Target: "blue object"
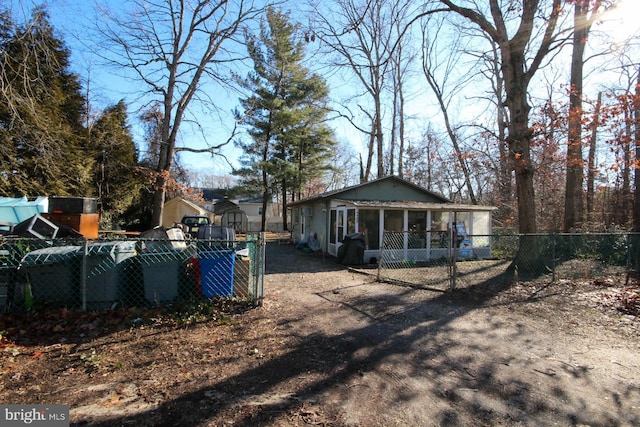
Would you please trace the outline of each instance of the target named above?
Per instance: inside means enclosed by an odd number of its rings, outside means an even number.
[[[233,295],[235,252],[231,250],[220,250],[216,251],[210,251],[200,252],[199,257],[199,262],[202,292],[203,296],[210,298],[219,296],[226,297],[232,297]]]

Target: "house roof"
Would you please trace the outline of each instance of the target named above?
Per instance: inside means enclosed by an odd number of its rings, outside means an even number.
[[[223,200],[228,194],[228,190],[226,189],[204,188],[200,188],[200,191],[202,191],[202,196],[204,200],[209,201]]]
[[[306,204],[323,201],[330,199],[340,199],[349,200],[353,202],[359,201],[364,202],[361,198],[349,196],[359,192],[366,191],[368,187],[372,188],[376,186],[389,184],[394,185],[400,185],[409,188],[427,198],[431,200],[433,204],[453,204],[450,200],[436,193],[430,191],[425,188],[395,176],[389,176],[337,190],[326,192],[317,196],[289,203],[288,206],[293,207]],[[381,203],[397,202],[411,203],[410,201],[394,200],[374,200],[368,197],[367,202],[376,203],[378,207]]]
[[[350,204],[359,208],[368,208],[366,207],[377,208],[404,209],[415,209],[437,211],[454,211],[458,212],[471,211],[479,211],[496,210],[496,207],[492,207],[476,205],[449,203],[420,202],[416,201],[381,201],[377,200],[373,201],[346,200],[338,199],[333,199],[338,202],[342,201],[346,204]]]
[[[180,204],[188,206],[191,209],[195,211],[199,214],[204,215],[209,212],[207,209],[201,206],[196,203],[181,197],[175,197],[165,202],[165,206],[170,206],[174,204]]]
[[[240,210],[240,207],[238,205],[227,198],[226,198],[221,201],[215,204],[214,207],[214,213],[217,215],[221,215],[227,212],[236,210]]]

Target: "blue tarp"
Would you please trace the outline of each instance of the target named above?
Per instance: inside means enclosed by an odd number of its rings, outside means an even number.
[[[25,197],[18,198],[0,197],[0,222],[10,223],[15,225],[24,221],[36,215],[48,211],[48,197],[39,197],[34,200],[29,200]]]

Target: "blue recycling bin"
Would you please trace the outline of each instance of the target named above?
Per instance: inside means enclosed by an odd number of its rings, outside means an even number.
[[[235,260],[235,252],[231,250],[218,250],[216,251],[203,251],[199,253],[199,263],[201,283],[202,295],[209,298],[216,297],[233,297],[234,270]]]

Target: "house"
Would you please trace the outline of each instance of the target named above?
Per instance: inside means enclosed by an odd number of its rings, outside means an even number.
[[[491,255],[488,237],[491,233],[491,218],[494,207],[460,204],[454,203],[442,196],[395,176],[390,176],[339,190],[328,192],[315,197],[290,203],[293,227],[292,237],[294,241],[301,242],[311,234],[316,235],[322,250],[331,255],[338,256],[338,251],[345,237],[357,232],[363,235],[365,248],[364,263],[374,263],[379,259],[384,231],[412,232],[411,237],[404,240],[403,259],[425,261],[431,259],[445,257],[450,249],[449,241],[457,241],[457,237],[463,237],[473,249],[473,257],[484,258]]]
[[[212,223],[214,222],[214,213],[199,205],[186,199],[179,197],[175,197],[164,204],[163,212],[161,225],[166,228],[171,228],[175,223],[179,223],[184,215],[201,215],[208,216]]]
[[[238,203],[242,210],[246,212],[249,224],[249,231],[260,231],[262,222],[263,205],[261,196],[256,197],[239,199]],[[266,220],[266,228],[270,231],[282,231],[282,217],[279,215],[278,210],[279,205],[271,202],[267,202]]]
[[[233,227],[237,233],[256,232],[261,230],[262,216],[262,197],[229,198],[227,189],[201,188],[202,196],[205,201],[202,206],[216,213],[217,220],[216,223],[225,226]],[[282,229],[282,220],[277,213],[277,206],[273,203],[267,202],[266,225],[268,230],[276,231]]]

